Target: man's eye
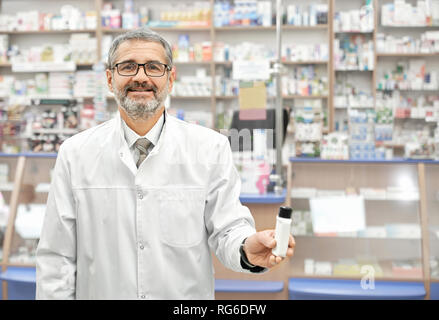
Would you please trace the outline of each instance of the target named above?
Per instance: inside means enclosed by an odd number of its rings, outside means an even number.
[[[133,69],[137,68],[137,64],[131,63],[129,64],[127,64],[121,65],[122,70],[126,71],[131,70],[135,70]]]
[[[147,65],[148,69],[153,70],[160,70],[160,65],[156,64],[149,64]]]

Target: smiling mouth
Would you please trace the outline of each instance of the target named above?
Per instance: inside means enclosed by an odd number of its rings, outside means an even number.
[[[127,92],[155,92],[155,89],[154,91],[151,87],[151,89],[139,88],[130,88],[132,89],[128,89]]]

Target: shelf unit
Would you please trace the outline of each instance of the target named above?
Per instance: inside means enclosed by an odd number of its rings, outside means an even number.
[[[439,52],[433,53],[405,53],[377,52],[377,37],[378,33],[384,33],[387,35],[398,34],[398,37],[406,36],[410,30],[409,36],[416,34],[419,39],[421,32],[432,30],[439,31],[439,26],[421,26],[417,27],[409,26],[383,26],[381,23],[381,15],[382,5],[391,2],[390,0],[372,0],[374,11],[374,23],[373,30],[365,32],[359,31],[339,31],[334,32],[332,39],[341,34],[358,35],[365,35],[369,40],[369,36],[373,43],[374,53],[374,66],[373,70],[338,70],[334,68],[334,74],[337,76],[345,75],[346,79],[351,75],[355,75],[355,78],[352,76],[348,82],[353,83],[357,82],[359,83],[364,81],[363,85],[371,79],[370,84],[371,94],[373,98],[373,106],[363,108],[368,109],[376,110],[377,106],[377,95],[383,91],[378,89],[378,78],[383,67],[398,61],[406,61],[410,59],[420,59],[427,58],[427,66],[430,60],[439,63]],[[376,146],[385,145],[393,149],[397,156],[403,156],[405,147],[401,144],[384,144],[380,141],[375,141]],[[437,94],[438,90],[398,90],[403,96],[413,93],[420,94],[421,92],[425,94],[429,93],[433,94]],[[334,10],[346,4],[348,0],[332,0]],[[343,109],[347,110],[350,108],[339,108],[334,104],[333,110],[339,110],[338,113]],[[366,2],[358,0],[354,2],[359,4],[358,9]],[[437,64],[429,68],[436,71]],[[394,120],[399,119],[394,114]]]
[[[258,32],[269,33],[276,35],[276,26],[265,27],[261,26],[244,26],[214,27],[212,23],[209,27],[151,27],[151,29],[157,32],[171,33],[188,32],[206,33],[205,39],[213,44],[217,41],[218,34],[225,33],[236,32],[253,34]],[[57,34],[90,33],[95,35],[97,43],[97,57],[100,56],[102,41],[102,37],[107,34],[117,35],[129,30],[125,29],[114,29],[102,27],[101,22],[101,9],[105,0],[95,0],[94,6],[97,13],[97,26],[96,30],[56,30],[34,31],[0,31],[0,34],[20,35],[37,34]],[[193,62],[181,62],[175,61],[177,68],[181,66],[207,66],[212,80],[212,93],[210,97],[210,107],[209,109],[212,114],[212,123],[215,127],[217,110],[216,107],[218,100],[228,99],[217,95],[215,92],[215,84],[216,66],[232,67],[232,62],[199,61]],[[333,115],[331,82],[332,66],[332,58],[330,57],[329,61],[284,61],[285,66],[296,65],[327,65],[328,82],[329,96],[319,96],[305,97],[296,95],[284,97],[286,99],[326,99],[329,118],[329,132],[333,131],[332,118]],[[332,14],[332,0],[327,0],[329,8],[328,15],[329,23],[315,26],[304,26],[282,25],[282,32],[289,32],[328,31],[328,46],[331,46],[331,33],[332,23],[330,18]],[[215,0],[208,0],[212,14],[211,21],[213,21],[213,11]],[[0,67],[9,68],[11,64],[1,64]],[[2,3],[11,0],[0,0],[0,13]],[[191,100],[187,97],[173,97],[180,99]],[[90,67],[88,63],[77,66]],[[201,97],[194,97],[194,100],[199,100]]]
[[[329,56],[329,61],[282,61],[286,67],[296,65],[327,65],[328,83],[329,91],[327,97],[318,96],[314,97],[290,96],[283,98],[288,99],[326,99],[328,111],[328,126],[327,131],[331,132],[335,130],[334,121],[335,114],[334,99],[334,86],[336,74],[342,72],[365,72],[371,75],[372,79],[371,84],[371,90],[374,100],[374,105],[376,105],[376,97],[377,69],[381,58],[390,57],[408,58],[437,57],[439,53],[427,53],[423,54],[403,53],[378,53],[375,49],[374,58],[374,70],[367,71],[357,70],[335,70],[333,63],[333,41],[337,34],[370,34],[376,49],[376,36],[379,28],[390,30],[394,30],[412,28],[415,30],[434,30],[439,29],[439,27],[381,26],[379,23],[379,11],[383,1],[373,0],[374,10],[374,31],[333,31],[333,19],[336,3],[346,1],[344,0],[328,0],[328,24],[312,26],[304,26],[282,25],[282,32],[293,32],[297,31],[304,32],[316,30],[328,31]],[[275,34],[276,26],[265,27],[259,26],[238,26],[216,27],[215,28],[212,23],[210,27],[151,27],[152,30],[159,32],[172,33],[187,32],[198,32],[205,33],[205,39],[214,44],[218,38],[218,34],[233,32],[247,33],[251,36],[254,32],[271,33]],[[98,57],[100,56],[102,40],[103,35],[108,34],[112,34],[116,35],[129,30],[123,29],[112,29],[103,27],[98,23],[96,29],[80,30],[55,30],[33,31],[0,31],[0,34],[21,35],[44,34],[59,34],[88,33],[92,34],[96,37]],[[212,93],[210,96],[210,107],[209,109],[212,114],[212,123],[215,124],[217,110],[216,107],[218,100],[226,99],[215,94],[215,83],[216,67],[221,66],[227,67],[231,66],[231,62],[199,61],[196,62],[175,62],[177,68],[181,66],[204,66],[208,68],[212,79]],[[101,10],[104,0],[94,0],[94,7],[97,13],[97,19],[100,23],[101,17]],[[211,21],[213,21],[213,14],[214,0],[208,0],[212,14]],[[12,66],[9,63],[0,64],[0,68],[8,68]],[[90,64],[78,64],[78,66],[87,68],[91,66]],[[0,12],[2,3],[11,0],[2,0],[0,3]],[[287,1],[283,4],[294,3],[293,1]],[[199,99],[197,96],[193,99]]]
[[[419,197],[410,201],[405,199],[379,200],[365,200],[365,213],[366,225],[381,226],[396,221],[400,223],[418,225],[421,233],[420,238],[388,237],[337,236],[311,235],[296,236],[297,250],[295,258],[290,260],[290,277],[298,278],[335,279],[359,279],[362,275],[352,276],[305,274],[304,269],[304,260],[311,258],[329,260],[334,266],[337,256],[341,260],[363,255],[374,258],[379,263],[384,275],[375,279],[381,281],[415,281],[424,283],[427,300],[429,297],[431,284],[439,281],[431,277],[430,257],[438,257],[439,239],[431,234],[430,229],[435,226],[439,227],[438,212],[439,186],[437,180],[439,173],[439,162],[430,160],[409,160],[397,159],[386,161],[346,160],[325,160],[314,158],[291,158],[288,167],[288,181],[286,205],[292,206],[297,210],[309,210],[309,197],[292,197],[291,191],[295,188],[316,188],[326,190],[353,189],[358,190],[365,187],[376,188],[395,186],[418,189]],[[422,267],[422,276],[416,275],[409,277],[403,277],[392,274],[392,261],[416,259]],[[323,172],[325,172],[325,179],[317,179]],[[404,247],[404,252],[397,248]]]

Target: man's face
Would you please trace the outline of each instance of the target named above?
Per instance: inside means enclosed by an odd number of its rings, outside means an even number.
[[[115,95],[116,100],[118,104],[127,114],[131,118],[135,120],[140,119],[146,119],[152,116],[157,109],[162,106],[170,90],[171,92],[176,70],[166,71],[162,77],[151,77],[146,75],[143,68],[141,66],[135,76],[120,76],[116,69],[112,70],[107,70],[107,80],[109,88]],[[163,47],[160,43],[137,40],[129,40],[124,42],[118,47],[114,64],[125,62],[133,62],[142,64],[151,61],[156,61],[166,64],[165,51]]]

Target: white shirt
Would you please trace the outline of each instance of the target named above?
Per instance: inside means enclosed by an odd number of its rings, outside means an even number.
[[[214,299],[214,273],[211,252],[228,268],[236,271],[249,272],[241,267],[239,247],[243,239],[255,233],[254,221],[247,207],[242,206],[239,200],[241,186],[239,176],[234,166],[230,146],[226,137],[212,130],[184,122],[166,114],[166,120],[157,144],[137,170],[121,128],[120,116],[96,127],[84,131],[68,139],[62,144],[57,158],[48,199],[45,219],[37,251],[36,263],[37,279],[36,299]]]
[[[135,131],[130,128],[122,118],[121,121],[122,129],[124,136],[125,140],[126,140],[131,153],[136,164],[140,156],[140,152],[134,145],[137,140],[141,138],[145,138],[149,140],[151,144],[148,149],[148,154],[158,142],[163,127],[164,121],[164,112],[162,114],[153,127],[143,136],[138,135]]]

